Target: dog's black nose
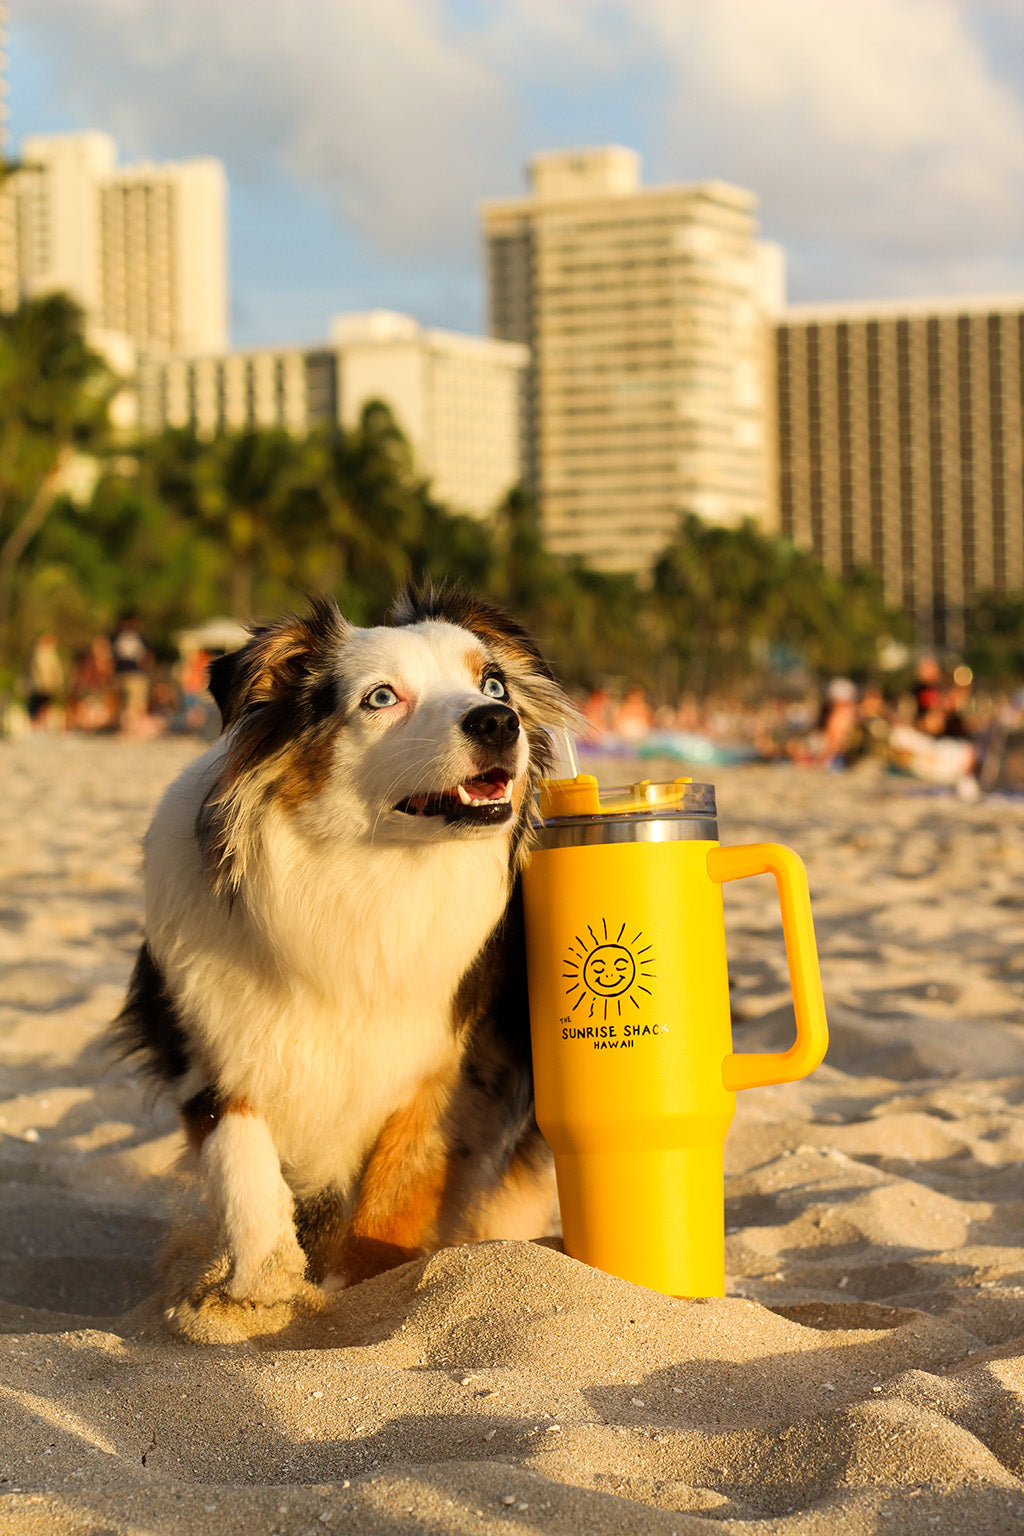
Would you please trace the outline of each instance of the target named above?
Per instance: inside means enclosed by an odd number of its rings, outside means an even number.
[[[520,726],[516,712],[507,705],[495,702],[471,709],[460,723],[462,731],[475,743],[485,746],[496,754],[500,754],[513,745],[518,737]]]

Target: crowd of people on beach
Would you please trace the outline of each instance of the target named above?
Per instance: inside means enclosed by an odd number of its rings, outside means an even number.
[[[1024,728],[1024,689],[1000,698],[976,694],[970,669],[960,664],[947,674],[934,656],[920,658],[911,687],[888,695],[874,682],[859,686],[845,676],[832,679],[822,691],[764,697],[755,703],[724,695],[705,700],[685,696],[673,704],[654,704],[642,687],[596,688],[579,702],[588,728],[583,748],[608,753],[675,757],[685,761],[711,764],[744,761],[784,762],[835,772],[869,761],[933,783],[951,786],[969,798],[977,792],[994,741]],[[135,615],[126,615],[111,634],[97,634],[86,648],[66,660],[53,633],[40,634],[34,647],[23,690],[27,728],[148,736],[170,731],[212,736],[218,731],[218,714],[205,686],[211,652],[201,647],[187,649],[174,665],[158,664]]]
[[[206,674],[211,655],[202,650],[192,651],[173,666],[158,666],[136,615],[126,615],[111,634],[97,633],[86,647],[67,660],[62,654],[55,634],[41,633],[33,648],[26,677],[24,710],[29,728],[35,731],[58,730],[148,736],[158,735],[167,730],[203,732],[216,711],[206,689]]]
[[[1010,734],[1024,730],[1024,685],[1013,695],[976,694],[971,669],[959,664],[947,674],[934,656],[922,656],[910,686],[887,694],[875,682],[859,686],[845,676],[832,679],[820,695],[768,696],[754,704],[723,696],[703,703],[688,698],[673,706],[653,706],[641,689],[633,689],[618,698],[599,688],[582,703],[590,734],[587,744],[601,751],[673,756],[709,764],[742,761],[784,762],[837,773],[865,762],[951,788],[971,799],[984,787],[983,772],[997,742],[1002,747]]]

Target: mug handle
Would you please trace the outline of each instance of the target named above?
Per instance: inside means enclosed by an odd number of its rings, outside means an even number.
[[[771,872],[777,884],[796,1023],[796,1041],[782,1053],[731,1053],[722,1060],[722,1085],[729,1091],[794,1081],[811,1073],[821,1062],[828,1046],[828,1032],[805,866],[797,854],[783,845],[768,843],[715,847],[706,855],[709,878],[719,883]]]

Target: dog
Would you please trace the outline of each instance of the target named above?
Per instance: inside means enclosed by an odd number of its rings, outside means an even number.
[[[145,933],[113,1037],[177,1103],[206,1197],[206,1237],[171,1249],[165,1315],[173,1330],[196,1341],[228,1340],[283,1326],[303,1307],[321,1308],[330,1292],[452,1243],[544,1236],[556,1208],[550,1155],[535,1123],[518,873],[527,854],[533,793],[550,764],[549,728],[576,726],[574,708],[527,631],[506,613],[453,586],[406,590],[382,627],[355,628],[328,597],[314,600],[307,612],[255,630],[242,649],[212,662],[208,680],[224,724],[220,739],[168,788],[145,837]]]

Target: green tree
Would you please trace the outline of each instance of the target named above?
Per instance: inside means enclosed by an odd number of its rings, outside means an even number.
[[[654,589],[663,643],[677,654],[686,688],[702,696],[715,689],[736,687],[751,673],[754,642],[770,640],[777,595],[773,589],[775,558],[772,543],[748,523],[737,529],[708,525],[691,515],[685,519],[678,537],[655,565]]]
[[[37,542],[22,604],[26,605],[39,582],[48,590],[75,589],[81,596],[81,609],[73,616],[66,607],[53,620],[64,643],[74,649],[87,643],[97,630],[111,630],[121,612],[134,611],[143,617],[147,639],[160,654],[172,654],[175,631],[223,611],[227,579],[225,555],[214,540],[196,536],[193,522],[159,497],[127,457],[114,460],[97,484],[90,502],[69,516],[50,519]]]
[[[782,649],[801,658],[807,667],[820,674],[866,676],[876,670],[879,639],[885,635],[900,637],[906,629],[905,619],[885,608],[881,583],[875,572],[859,570],[844,578],[825,572],[811,553],[766,535],[749,523],[733,529],[705,525],[691,516],[655,567],[654,585],[662,643],[677,657],[687,688],[701,695],[723,688],[749,690],[762,686],[766,657]]]
[[[539,508],[530,491],[521,483],[510,489],[496,510],[494,520],[495,564],[491,579],[492,596],[518,615],[532,615],[535,623],[543,620],[546,612],[550,612],[552,619],[568,598],[572,582],[567,566],[550,553],[543,539]]]
[[[978,679],[998,686],[1012,686],[1024,680],[1024,592],[990,592],[979,593],[967,607],[964,617],[966,634],[964,657]]]
[[[346,613],[357,623],[380,617],[396,587],[408,576],[429,522],[426,487],[416,476],[411,449],[388,406],[376,400],[364,404],[357,425],[351,429],[335,428],[313,437],[313,447],[323,465],[314,482],[320,505],[319,517],[314,506],[308,506],[307,542],[314,537],[328,562],[325,585],[336,592]]]
[[[306,488],[309,466],[303,442],[281,429],[224,433],[204,441],[189,430],[169,431],[142,453],[145,480],[161,498],[192,526],[193,536],[220,549],[225,565],[225,600],[233,616],[244,620],[253,617],[255,585],[261,577],[286,582],[293,561],[287,545],[290,513]]]
[[[21,304],[15,311],[0,316],[0,655],[9,664],[12,658],[12,626],[16,574],[22,560],[66,490],[75,455],[100,450],[108,433],[108,407],[117,382],[100,357],[86,344],[81,310],[65,295],[55,294]]]

